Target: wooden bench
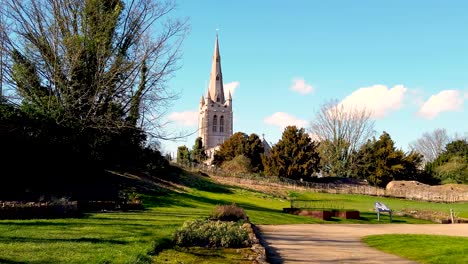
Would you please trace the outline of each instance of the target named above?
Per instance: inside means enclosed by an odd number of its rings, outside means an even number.
[[[383,212],[388,212],[390,216],[390,223],[392,220],[392,210],[389,208],[384,204],[380,202],[375,202],[374,207],[377,212],[378,220],[379,222],[380,220],[380,213]]]

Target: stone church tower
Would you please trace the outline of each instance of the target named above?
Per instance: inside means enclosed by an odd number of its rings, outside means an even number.
[[[198,136],[202,138],[203,144],[209,157],[213,148],[221,144],[233,135],[233,121],[232,100],[230,91],[226,99],[224,94],[223,79],[221,68],[221,61],[218,42],[218,36],[216,35],[215,45],[209,84],[208,91],[205,99],[202,95],[199,106],[198,129]]]

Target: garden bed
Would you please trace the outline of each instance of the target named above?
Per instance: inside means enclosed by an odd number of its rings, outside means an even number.
[[[291,208],[283,208],[283,212],[291,214],[303,216],[307,216],[324,220],[329,220],[333,217],[337,217],[347,219],[360,219],[360,212],[355,210],[336,210],[332,209],[328,210],[324,209],[311,209]]]
[[[337,217],[347,219],[360,219],[360,212],[356,210],[348,210],[344,211],[340,210],[336,211],[335,209],[334,214],[334,216]]]

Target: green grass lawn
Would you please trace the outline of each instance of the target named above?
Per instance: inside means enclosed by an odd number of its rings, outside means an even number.
[[[158,255],[154,259],[154,263],[176,264],[185,263],[210,264],[216,263],[225,264],[251,264],[253,261],[248,259],[248,256],[253,254],[251,253],[249,248],[239,249],[216,249],[194,248],[189,248],[185,249],[181,248],[174,249],[165,250]]]
[[[150,257],[148,253],[155,248],[155,243],[171,236],[175,229],[186,219],[203,216],[196,209],[188,208],[184,212],[167,208],[160,208],[156,210],[150,210],[142,212],[110,213],[96,213],[84,218],[74,219],[28,220],[6,220],[0,221],[0,263],[79,263],[129,263],[148,262]]]
[[[456,203],[450,204],[427,202],[382,197],[350,194],[337,194],[319,193],[303,192],[298,194],[297,199],[317,200],[319,204],[322,201],[332,201],[343,206],[345,209],[354,209],[363,212],[369,212],[373,211],[374,202],[379,201],[385,204],[394,211],[398,211],[404,209],[424,210],[428,210],[446,213],[448,217],[451,208],[457,213],[459,217],[463,217],[468,218],[468,203]]]
[[[218,185],[203,178],[185,177],[181,182],[190,187],[185,190],[167,190],[156,193],[141,195],[147,210],[132,212],[89,213],[84,218],[29,220],[0,220],[0,263],[138,263],[151,262],[154,257],[148,253],[162,250],[176,229],[185,221],[191,219],[208,217],[215,205],[235,203],[243,207],[254,224],[325,223],[320,220],[307,217],[291,215],[282,213],[282,208],[289,207],[289,201],[269,195],[239,188]],[[393,208],[402,208],[406,202],[395,199],[379,198],[356,195],[342,195],[303,193],[301,198],[327,200],[338,200],[345,205],[345,209],[356,209],[361,211],[361,220],[346,220],[335,218],[326,223],[377,223],[372,203],[378,199]],[[236,251],[220,251],[208,252],[200,249],[195,251],[165,250],[157,256],[159,262],[167,259],[167,264],[175,259],[184,260],[188,263],[208,263],[203,261],[212,258],[213,263],[239,263],[242,254]],[[410,208],[433,208],[442,210],[444,205],[409,201]],[[394,217],[394,223],[428,223],[427,221],[404,217]]]
[[[468,263],[468,238],[466,237],[440,236],[430,235],[374,235],[363,238],[363,241],[369,245],[385,252],[393,254],[412,260],[422,263],[451,263]]]

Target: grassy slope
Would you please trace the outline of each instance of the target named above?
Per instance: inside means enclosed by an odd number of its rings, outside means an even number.
[[[401,256],[422,263],[468,263],[468,237],[462,237],[439,236],[429,235],[374,235],[363,238],[363,241],[369,245],[385,252]]]
[[[290,205],[287,201],[261,193],[244,190],[239,188],[217,185],[204,178],[183,177],[179,180],[189,188],[185,190],[179,189],[175,191],[166,190],[162,193],[144,194],[144,202],[148,210],[137,212],[115,212],[90,214],[83,218],[69,219],[34,220],[0,220],[0,263],[6,262],[13,263],[17,262],[92,263],[110,262],[115,263],[131,263],[148,261],[148,252],[154,250],[155,246],[170,238],[173,233],[185,220],[207,217],[214,206],[218,204],[236,203],[245,208],[252,222],[256,224],[276,224],[315,223],[323,221],[311,218],[284,214],[280,210]],[[330,223],[345,222],[375,223],[375,213],[370,213],[375,197],[304,193],[304,197],[324,200],[339,199],[348,207],[370,212],[363,214],[363,220],[349,221],[336,219]],[[186,253],[166,251],[160,255],[165,255],[169,261],[175,254],[184,259],[196,258],[206,261],[230,263],[228,258],[233,252],[219,255]],[[394,222],[409,223],[425,223],[427,222],[410,218],[396,217]],[[428,206],[423,203],[413,202],[412,206]],[[382,200],[391,206],[394,199]],[[238,263],[239,259],[229,257],[233,263]]]

